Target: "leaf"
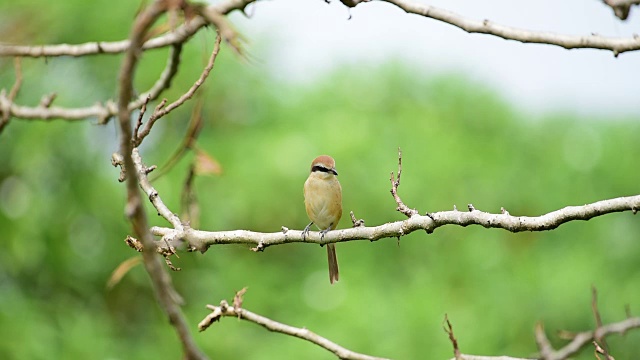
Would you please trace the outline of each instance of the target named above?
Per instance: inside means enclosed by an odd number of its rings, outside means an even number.
[[[195,161],[194,173],[197,175],[222,175],[222,168],[219,162],[213,157],[203,150],[199,148],[195,147],[196,156]]]
[[[135,256],[124,261],[118,265],[112,273],[106,285],[107,289],[111,289],[120,282],[123,277],[134,267],[139,264],[140,264],[142,259],[141,256]]]

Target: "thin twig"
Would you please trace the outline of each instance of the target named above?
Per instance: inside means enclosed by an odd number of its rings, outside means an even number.
[[[139,137],[139,130],[143,123],[143,118],[146,111],[146,108],[150,99],[150,95],[149,95],[144,102],[141,107],[134,129],[133,128],[132,141],[134,142],[134,146],[138,146],[140,144],[136,144],[137,140]]]
[[[23,79],[22,77],[22,73],[21,58],[19,57],[15,57],[14,60],[14,64],[15,72],[16,76],[15,81],[9,93],[9,98],[12,102],[15,99],[21,87]]]
[[[508,40],[514,40],[526,43],[534,43],[560,46],[566,49],[586,48],[608,50],[612,51],[615,57],[621,53],[640,49],[640,37],[635,36],[628,38],[614,38],[597,35],[581,36],[576,36],[528,30],[497,24],[488,20],[475,20],[467,18],[451,11],[417,2],[413,0],[383,0],[399,7],[406,12],[430,18],[450,24],[470,33],[479,33],[493,35]]]
[[[0,44],[0,56],[48,57],[67,56],[79,57],[81,56],[105,54],[117,54],[126,52],[129,48],[130,44],[130,40],[123,40],[112,42],[94,42],[72,45],[67,44],[49,45],[14,45]],[[192,36],[208,23],[203,17],[196,16],[174,30],[160,36],[145,41],[141,48],[143,51],[170,46],[176,44],[182,44],[189,40]],[[249,4],[258,0],[224,0],[209,6],[219,13],[225,15],[235,10],[243,11]]]
[[[199,15],[203,17],[206,21],[218,29],[218,33],[231,47],[236,53],[242,57],[244,57],[244,52],[243,45],[241,41],[242,39],[238,32],[232,27],[223,13],[219,12],[216,8],[210,6],[208,7],[194,8],[199,11]]]
[[[180,63],[180,57],[182,50],[182,44],[174,44],[170,49],[169,54],[165,68],[156,82],[146,93],[142,93],[139,97],[128,105],[131,110],[141,107],[143,103],[156,100],[164,90],[168,89],[171,85],[171,83],[178,71]]]
[[[367,360],[383,360],[380,358],[354,352],[343,347],[325,338],[320,336],[305,328],[298,328],[275,321],[268,318],[251,312],[243,308],[239,308],[229,305],[226,300],[222,300],[219,306],[208,305],[206,306],[211,312],[197,325],[200,331],[206,330],[213,322],[218,321],[223,317],[232,317],[255,323],[265,328],[270,331],[292,336],[308,341],[321,347],[333,353],[340,359]]]
[[[187,150],[192,149],[203,126],[202,113],[201,113],[204,102],[203,97],[200,97],[193,108],[187,131],[182,142],[165,163],[160,167],[158,172],[156,172],[150,177],[150,181],[155,181],[171,170],[187,152]]]
[[[598,309],[598,305],[597,301],[598,295],[596,287],[592,285],[592,300],[591,305],[596,324],[595,331],[595,341],[601,343],[606,350],[607,346],[605,339],[598,335],[598,329],[602,327],[602,320]]]
[[[130,34],[130,46],[125,55],[120,69],[119,84],[118,118],[121,132],[120,145],[120,153],[123,158],[123,167],[129,174],[126,179],[127,195],[127,202],[125,212],[132,224],[134,232],[147,250],[154,246],[153,236],[149,233],[147,218],[144,210],[142,198],[138,189],[139,184],[145,176],[147,171],[135,171],[137,176],[131,176],[135,167],[132,142],[131,111],[128,106],[132,99],[133,91],[132,81],[136,66],[140,56],[145,35],[154,22],[166,11],[166,2],[162,0],[157,0],[144,9],[136,18]],[[150,251],[143,251],[143,257],[145,268],[151,279],[155,294],[162,309],[168,316],[171,324],[175,329],[182,344],[185,358],[190,359],[206,359],[206,357],[200,350],[189,332],[188,325],[179,307],[179,297],[172,284],[171,279],[155,253]]]
[[[418,211],[410,208],[403,203],[397,192],[400,182],[402,170],[402,153],[400,148],[398,148],[398,166],[397,179],[394,179],[394,174],[395,173],[391,172],[390,180],[392,185],[392,187],[390,191],[397,205],[396,210],[402,213],[410,218],[413,216],[418,214]]]
[[[609,354],[607,350],[600,346],[597,342],[598,341],[593,341],[592,344],[594,345],[595,349],[595,356],[600,360],[600,358],[597,354],[601,354],[605,356],[605,360],[615,360],[614,357]]]
[[[91,118],[97,118],[99,124],[105,124],[114,116],[118,113],[118,108],[116,104],[113,100],[108,100],[103,103],[99,103],[89,107],[74,108],[54,107],[50,105],[55,97],[55,93],[42,98],[38,106],[34,107],[23,106],[15,104],[12,98],[0,93],[0,106],[3,110],[3,116],[7,114],[18,119],[27,120],[51,120],[58,119],[70,121],[83,120]],[[130,111],[140,108],[146,102],[153,101],[165,90],[169,87],[173,78],[176,74],[179,66],[179,58],[181,50],[181,46],[174,46],[171,50],[167,61],[167,65],[154,85],[146,92],[142,94],[128,104]]]
[[[445,332],[447,333],[452,344],[454,352],[454,356],[456,360],[461,360],[462,358],[460,350],[458,346],[458,344],[457,340],[454,335],[452,326],[448,318],[448,314],[445,314],[444,322],[445,324],[443,327]]]
[[[541,359],[546,360],[562,360],[567,359],[577,353],[587,345],[591,343],[596,337],[604,339],[606,337],[613,334],[618,334],[622,335],[632,329],[636,329],[640,328],[640,317],[634,317],[618,322],[604,325],[595,331],[587,331],[578,333],[573,336],[573,340],[563,347],[557,350],[553,349],[546,339],[546,335],[544,335],[544,330],[536,331],[536,337],[541,353]],[[541,343],[544,344],[545,340],[548,345],[546,349],[541,348]]]
[[[15,81],[9,92],[8,96],[7,101],[0,101],[0,111],[1,115],[0,120],[0,134],[3,129],[8,123],[11,116],[11,109],[10,105],[15,99],[21,87],[22,83],[22,78],[21,57],[14,57]]]
[[[158,120],[183,104],[193,96],[198,89],[205,81],[213,68],[216,59],[220,49],[221,37],[218,33],[214,47],[206,67],[193,85],[182,96],[172,103],[163,108],[157,108],[146,123],[144,129],[139,134],[136,141],[136,144],[140,144],[143,140],[150,132],[154,124]]]
[[[163,202],[155,188],[153,187],[148,179],[148,168],[144,165],[138,149],[134,148],[132,151],[132,156],[135,167],[138,174],[137,180],[139,181],[139,185],[157,211],[159,215],[166,219],[174,228],[180,231],[184,231],[185,228],[178,216],[171,211]]]

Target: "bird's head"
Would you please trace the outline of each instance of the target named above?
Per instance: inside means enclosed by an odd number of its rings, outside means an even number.
[[[327,155],[321,155],[316,158],[312,161],[311,168],[311,173],[324,178],[332,176],[337,176],[338,174],[335,168],[335,160],[331,157]]]

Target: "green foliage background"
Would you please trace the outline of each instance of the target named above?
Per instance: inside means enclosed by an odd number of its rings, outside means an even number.
[[[284,84],[270,78],[260,64],[244,64],[225,47],[204,92],[206,125],[197,144],[221,163],[224,173],[217,177],[199,177],[195,184],[202,212],[200,228],[208,230],[248,229],[273,233],[283,226],[300,229],[307,224],[301,191],[311,159],[323,152],[335,156],[344,193],[344,207],[371,226],[402,219],[389,193],[389,173],[397,170],[397,147],[403,148],[403,175],[400,193],[406,203],[422,213],[473,206],[496,213],[503,206],[514,215],[538,215],[569,205],[577,205],[614,197],[637,194],[638,122],[631,119],[578,117],[564,112],[533,118],[503,101],[499,89],[490,89],[459,74],[417,75],[401,63],[393,62],[377,67],[345,67],[309,85]],[[569,223],[552,232],[515,234],[476,227],[444,227],[429,235],[418,231],[400,239],[338,244],[341,280],[335,287],[328,284],[325,251],[313,245],[297,244],[273,247],[261,254],[249,251],[247,246],[216,246],[203,254],[182,254],[174,263],[184,269],[171,275],[187,303],[184,309],[200,346],[214,359],[333,358],[328,352],[300,340],[271,333],[252,324],[227,318],[201,334],[195,326],[207,313],[203,305],[231,298],[235,290],[248,286],[244,307],[276,320],[309,329],[355,351],[400,359],[451,358],[451,345],[441,326],[445,312],[449,315],[464,353],[531,357],[536,351],[533,333],[535,323],[542,320],[556,347],[564,343],[555,336],[556,330],[586,330],[595,327],[590,305],[591,285],[598,286],[600,311],[606,323],[624,319],[626,303],[637,316],[640,296],[640,222],[629,212]],[[0,139],[0,359],[79,358],[132,359],[180,358],[180,345],[156,303],[141,265],[109,291],[104,284],[120,262],[137,255],[121,241],[131,232],[123,213],[125,191],[110,163],[110,154],[117,149],[117,126],[80,122],[12,120]],[[48,2],[29,0],[19,2],[0,2],[0,37],[33,44],[125,39],[138,4],[94,1],[89,9],[83,1]],[[43,93],[58,92],[57,105],[80,106],[114,96],[120,55],[83,58],[23,59],[24,85],[17,101],[35,105]],[[162,164],[182,140],[193,102],[162,120],[140,150],[147,164]],[[185,48],[182,67],[171,89],[164,96],[174,100],[197,78],[215,37],[211,30],[197,35]],[[177,213],[187,167],[193,158],[190,154],[168,175],[155,184],[165,202]],[[149,87],[164,65],[167,49],[146,52],[135,81],[140,92]],[[616,358],[631,358],[640,352],[640,331],[607,340]],[[11,59],[0,59],[0,87],[9,88],[14,78]],[[150,206],[148,213],[154,225],[166,225]],[[586,349],[577,359],[593,359],[592,351]],[[351,226],[347,215],[339,226]]]

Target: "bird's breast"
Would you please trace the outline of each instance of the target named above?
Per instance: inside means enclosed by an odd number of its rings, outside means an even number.
[[[305,206],[308,216],[316,225],[319,229],[323,230],[329,228],[335,229],[342,214],[342,200],[341,187],[339,181],[334,177],[327,179],[321,179],[310,176],[305,183],[304,188]]]

